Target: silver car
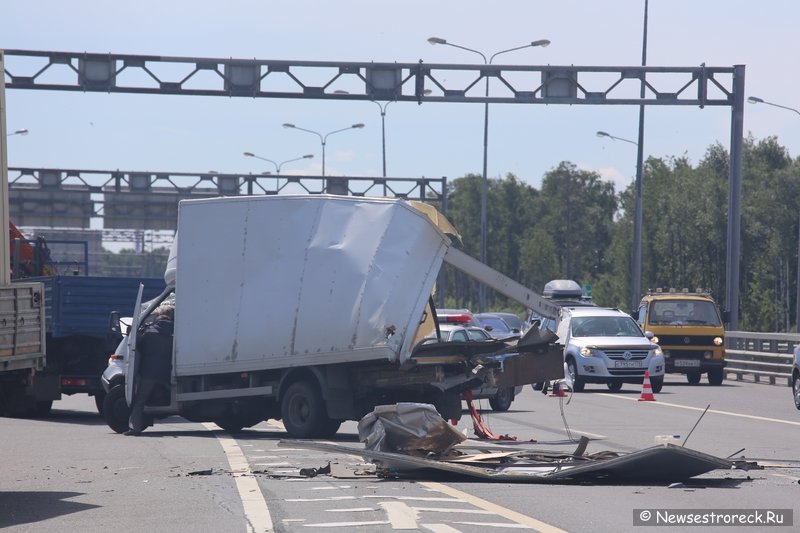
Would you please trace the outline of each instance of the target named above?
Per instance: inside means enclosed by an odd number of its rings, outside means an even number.
[[[649,371],[652,392],[660,392],[663,386],[665,366],[665,359],[659,346],[651,341],[652,333],[644,333],[631,316],[621,310],[595,307],[564,307],[561,312],[556,331],[559,341],[563,345],[567,376],[572,382],[574,392],[581,392],[587,383],[604,383],[612,391],[619,391],[625,383],[642,384],[645,372]]]
[[[482,328],[473,326],[462,326],[454,324],[440,324],[441,341],[446,342],[478,342],[497,341],[491,335]],[[510,407],[514,399],[522,390],[522,386],[503,388],[485,386],[478,389],[473,390],[473,398],[478,399],[488,399],[491,408],[495,411],[507,411]],[[425,342],[436,342],[436,337],[425,339]]]

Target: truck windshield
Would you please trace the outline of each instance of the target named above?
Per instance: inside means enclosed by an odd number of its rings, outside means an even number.
[[[649,324],[657,325],[678,324],[708,326],[720,326],[721,322],[719,314],[715,305],[711,301],[693,300],[659,300],[651,303]]]

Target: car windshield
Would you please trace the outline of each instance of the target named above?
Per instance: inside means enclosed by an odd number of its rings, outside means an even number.
[[[503,318],[507,325],[514,329],[520,330],[524,329],[524,325],[522,321],[519,317],[511,315],[508,316],[504,315]]]
[[[491,337],[482,330],[478,329],[469,329],[468,332],[471,341],[485,341]]]
[[[483,316],[479,318],[482,327],[486,328],[487,326],[492,328],[493,331],[506,332],[510,332],[510,329],[504,321],[498,317],[491,317]]]
[[[575,317],[570,321],[571,336],[580,337],[611,336],[631,336],[640,337],[644,335],[634,320],[630,317],[618,316],[593,316],[589,317]]]
[[[717,326],[721,325],[719,314],[715,306],[712,302],[703,300],[656,300],[651,303],[649,324],[684,324],[710,326]]]

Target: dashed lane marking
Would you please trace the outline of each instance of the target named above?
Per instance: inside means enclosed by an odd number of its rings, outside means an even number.
[[[440,483],[432,482],[420,482],[421,486],[428,487],[458,499],[479,508],[490,511],[520,525],[532,528],[543,533],[566,533],[565,531],[529,516],[523,514],[482,499],[449,486]]]
[[[235,482],[243,507],[248,532],[257,533],[274,533],[274,527],[268,507],[256,479],[249,468],[249,464],[242,450],[234,439],[218,431],[216,424],[204,423],[203,425],[209,430],[215,433],[223,449],[234,477]]]
[[[709,409],[707,413],[712,413],[722,415],[750,419],[784,424],[796,426],[800,426],[800,422],[786,420],[732,412]],[[657,401],[655,402],[645,402],[651,405],[658,405],[678,408],[702,412],[706,408],[701,408],[666,402]],[[619,395],[604,393],[600,393],[597,395],[632,401],[638,401],[638,398],[633,398]]]

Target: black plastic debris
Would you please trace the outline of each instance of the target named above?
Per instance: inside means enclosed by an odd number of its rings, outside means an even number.
[[[300,469],[299,473],[301,476],[310,478],[315,477],[319,475],[326,475],[331,473],[331,464],[329,461],[326,466],[317,468],[304,468]]]

